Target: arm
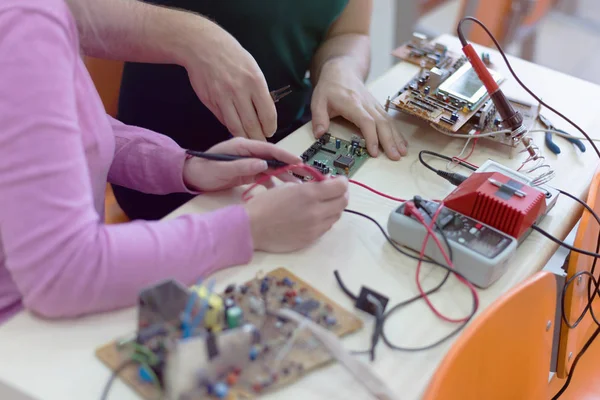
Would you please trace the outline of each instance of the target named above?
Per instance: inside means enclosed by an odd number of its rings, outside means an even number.
[[[5,264],[22,295],[25,306],[39,314],[51,317],[73,316],[112,309],[134,304],[138,292],[147,285],[162,279],[173,277],[187,284],[221,267],[246,263],[252,256],[252,243],[249,218],[243,207],[234,206],[204,215],[191,215],[165,222],[139,222],[109,226],[103,225],[94,207],[91,182],[78,119],[74,83],[78,55],[75,36],[61,16],[29,10],[0,12],[0,69],[3,77],[0,81],[0,145],[3,155],[0,159],[0,234]]]
[[[111,165],[108,176],[109,182],[146,193],[159,194],[165,194],[179,192],[189,192],[183,179],[183,172],[185,160],[185,150],[180,147],[168,137],[145,129],[126,125],[108,116],[112,127],[116,141],[114,160]]]
[[[315,87],[311,105],[313,121],[313,129],[315,136],[320,137],[328,130],[330,119],[341,116],[358,126],[366,140],[368,151],[373,156],[377,156],[380,143],[389,158],[397,160],[406,153],[406,143],[381,105],[372,95],[363,83],[368,74],[370,61],[370,41],[369,34],[373,0],[349,0],[345,9],[330,29],[324,41],[314,56],[311,67],[311,78]]]
[[[321,71],[327,64],[341,63],[346,68],[362,80],[366,79],[370,66],[370,28],[373,0],[350,0],[342,14],[329,30],[325,40],[321,45],[313,58],[311,66],[311,79],[314,86],[318,83]]]
[[[177,64],[183,65],[187,62],[186,55],[192,50],[189,46],[194,42],[197,35],[210,35],[212,30],[221,28],[206,18],[183,11],[147,4],[137,0],[66,0],[77,22],[81,45],[85,54],[93,57],[137,62]]]
[[[84,53],[89,56],[127,61],[149,63],[177,64],[186,68],[192,85],[199,98],[233,135],[265,141],[265,137],[271,137],[277,129],[277,115],[265,78],[253,57],[230,34],[205,17],[188,12],[146,4],[137,0],[67,0],[77,21]]]

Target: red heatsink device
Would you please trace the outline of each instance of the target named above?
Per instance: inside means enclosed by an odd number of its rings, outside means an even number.
[[[528,185],[510,178],[498,172],[490,172],[486,173],[474,173],[444,199],[444,205],[449,208],[495,228],[518,239],[527,231],[546,210],[545,196],[542,192]]]

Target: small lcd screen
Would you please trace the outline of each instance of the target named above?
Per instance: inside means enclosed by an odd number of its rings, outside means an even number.
[[[485,87],[470,64],[466,63],[447,79],[439,87],[439,92],[444,94],[451,95],[469,104],[477,104],[488,94]],[[498,84],[502,78],[496,71],[488,70],[494,79]]]
[[[449,90],[456,93],[456,94],[460,94],[463,98],[469,99],[473,97],[483,86],[483,84],[473,69],[469,69],[468,71],[461,76],[450,86]]]

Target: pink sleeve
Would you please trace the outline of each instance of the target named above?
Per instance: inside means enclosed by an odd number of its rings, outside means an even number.
[[[78,122],[73,79],[78,57],[74,31],[59,17],[43,12],[3,11],[0,5],[0,128],[0,194],[0,235],[5,264],[22,295],[25,306],[36,313],[49,317],[66,317],[107,310],[134,304],[138,292],[147,285],[172,276],[188,285],[201,276],[222,267],[247,263],[252,257],[252,243],[248,216],[242,206],[232,206],[206,215],[191,215],[165,222],[139,222],[107,226],[103,224],[94,206],[90,177]]]
[[[146,193],[157,194],[164,194],[180,192],[189,192],[183,181],[183,167],[185,159],[185,151],[169,137],[142,128],[126,125],[115,119],[109,117],[116,140],[115,155],[108,177],[109,182]]]

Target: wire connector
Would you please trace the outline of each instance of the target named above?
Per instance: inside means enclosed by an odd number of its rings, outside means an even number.
[[[439,176],[443,178],[452,184],[456,186],[458,186],[464,182],[467,178],[467,177],[461,174],[448,172],[447,171],[437,170],[436,173]]]

